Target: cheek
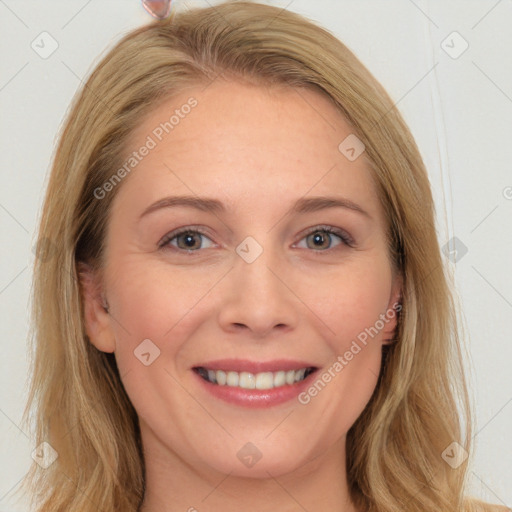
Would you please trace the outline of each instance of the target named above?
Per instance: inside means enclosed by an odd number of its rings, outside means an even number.
[[[359,267],[353,266],[350,271],[338,273],[328,280],[322,290],[316,288],[316,293],[310,295],[310,299],[316,304],[318,316],[328,323],[330,335],[325,337],[331,352],[330,362],[321,371],[302,397],[302,404],[311,408],[311,412],[322,424],[318,428],[324,428],[334,434],[347,431],[365,408],[375,389],[379,375],[382,357],[382,324],[379,320],[381,314],[385,313],[389,300],[391,280],[391,272],[385,261],[375,259],[372,264]]]
[[[347,283],[344,291],[333,296],[337,298],[330,305],[326,314],[330,321],[329,327],[336,333],[324,339],[329,347],[330,357],[326,365],[322,367],[309,387],[299,398],[300,403],[309,409],[311,416],[318,419],[317,429],[326,432],[326,442],[334,442],[338,436],[348,431],[367,405],[375,389],[380,371],[382,356],[382,334],[372,329],[385,309],[387,297],[382,293],[379,300],[368,287],[358,287],[352,290]]]
[[[385,263],[374,259],[371,265],[351,266],[331,274],[328,279],[324,279],[315,286],[310,283],[304,289],[304,296],[315,312],[328,328],[325,332],[329,334],[325,337],[333,350],[339,355],[349,349],[353,340],[364,340],[366,336],[370,340],[374,340],[374,345],[378,345],[377,341],[381,339],[382,322],[379,322],[379,316],[386,312],[391,292],[391,271]]]
[[[116,339],[116,356],[119,366],[126,370],[131,369],[135,362],[134,351],[144,340],[149,339],[160,349],[160,358],[170,364],[174,364],[172,359],[180,349],[180,343],[172,341],[184,339],[191,334],[194,325],[189,321],[194,317],[199,305],[206,301],[208,293],[218,280],[217,272],[197,272],[189,267],[174,267],[171,271],[164,261],[149,261],[144,255],[133,255],[118,259],[115,272],[109,284],[111,292],[110,306],[113,320],[112,324]]]
[[[202,277],[193,278],[189,269],[173,268],[171,272],[168,266],[138,255],[130,255],[119,260],[109,285],[111,292],[112,325],[116,340],[115,356],[123,384],[140,417],[148,422],[168,406],[172,409],[186,410],[188,397],[176,384],[176,367],[183,371],[184,365],[179,363],[183,358],[184,346],[196,327],[197,315],[205,295],[213,283],[211,274],[203,272]],[[165,403],[160,398],[165,396]]]
[[[326,432],[327,441],[333,442],[341,435],[346,433],[350,429],[367,405],[376,388],[381,360],[381,351],[363,349],[349,360],[344,356],[339,356],[335,363],[324,369],[299,398],[302,404],[309,409],[309,414],[317,419],[316,427],[320,430]]]

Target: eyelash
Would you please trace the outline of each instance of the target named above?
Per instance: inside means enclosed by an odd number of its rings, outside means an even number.
[[[186,233],[195,234],[199,234],[209,238],[208,234],[199,227],[190,226],[190,227],[180,228],[166,235],[157,246],[163,250],[168,249],[190,254],[195,252],[199,252],[200,249],[188,250],[177,247],[169,248],[169,243],[180,235]],[[314,228],[305,233],[300,240],[300,241],[317,232],[322,232],[337,236],[345,246],[354,247],[354,241],[347,233],[334,227],[321,225]],[[315,254],[322,255],[322,253],[330,252],[336,249],[337,245],[333,248],[330,247],[322,250],[317,250],[311,249]]]

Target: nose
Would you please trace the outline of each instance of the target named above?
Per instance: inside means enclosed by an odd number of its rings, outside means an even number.
[[[229,279],[224,290],[224,296],[221,302],[218,319],[220,325],[225,332],[240,332],[247,329],[255,338],[262,338],[269,335],[273,331],[286,332],[295,329],[299,320],[298,309],[300,302],[293,294],[293,286],[291,282],[291,272],[285,272],[285,264],[269,251],[264,250],[262,254],[252,263],[248,263],[236,255],[234,267],[228,274]]]

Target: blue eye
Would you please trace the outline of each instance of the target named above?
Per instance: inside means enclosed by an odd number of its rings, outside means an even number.
[[[187,228],[169,234],[160,242],[159,247],[163,247],[169,244],[179,249],[191,252],[195,252],[195,251],[213,246],[213,242],[205,247],[202,242],[202,238],[212,241],[203,233],[196,229]]]

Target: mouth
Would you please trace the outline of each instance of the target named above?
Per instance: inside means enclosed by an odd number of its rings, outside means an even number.
[[[194,367],[193,371],[206,381],[214,385],[246,389],[266,390],[295,384],[304,380],[318,368],[310,366],[294,370],[280,370],[271,372],[269,371],[254,373],[243,371],[239,372],[231,370],[211,369],[204,367]]]

